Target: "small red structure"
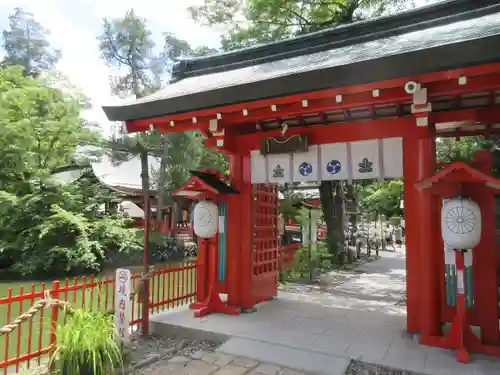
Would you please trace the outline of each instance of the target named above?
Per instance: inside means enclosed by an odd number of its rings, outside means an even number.
[[[198,237],[198,254],[197,263],[198,267],[197,288],[197,301],[191,304],[190,308],[195,310],[195,317],[201,317],[211,313],[222,313],[234,315],[239,315],[239,310],[235,307],[226,305],[220,298],[220,290],[218,278],[218,266],[220,261],[218,256],[219,240],[219,236],[216,235],[210,238],[202,238]],[[185,185],[173,193],[174,196],[183,196],[195,200],[209,200],[219,205],[223,203],[225,198],[229,195],[239,194],[236,190],[222,182],[218,171],[203,170],[205,171],[189,171],[192,175]],[[219,222],[225,220],[224,216],[219,216]]]
[[[466,363],[469,357],[468,352],[489,354],[500,357],[500,349],[498,338],[499,322],[497,312],[498,299],[496,274],[497,266],[497,251],[495,242],[494,208],[494,193],[500,189],[500,180],[489,175],[492,165],[492,155],[487,151],[481,151],[475,155],[471,166],[461,162],[454,162],[448,165],[431,177],[417,183],[416,187],[420,190],[428,189],[436,200],[435,204],[439,206],[442,199],[448,199],[458,196],[466,196],[478,204],[481,210],[482,224],[481,240],[477,247],[473,250],[474,288],[473,292],[476,297],[472,309],[467,308],[464,292],[459,290],[456,297],[456,308],[452,322],[451,328],[444,336],[422,335],[420,339],[421,343],[428,345],[457,350],[457,357],[459,361]],[[463,277],[456,283],[463,286],[464,264],[464,251],[455,251],[456,257],[457,278]],[[480,326],[481,330],[481,339],[476,336],[471,329],[471,325]],[[444,248],[441,237],[437,235],[434,249]]]

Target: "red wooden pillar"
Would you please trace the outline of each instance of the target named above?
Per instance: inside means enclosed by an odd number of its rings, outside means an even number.
[[[241,195],[234,195],[227,198],[227,256],[227,283],[228,305],[239,306],[240,302],[240,297],[239,293],[241,281],[240,279],[241,257],[241,251],[239,239],[241,236],[241,220],[240,216],[241,208]],[[236,189],[241,192],[243,184],[242,177],[242,157],[238,154],[230,154],[229,159],[230,177],[231,185]]]
[[[244,154],[237,153],[230,155],[230,176],[232,185],[241,193],[228,199],[227,204],[228,215],[227,218],[227,236],[228,304],[245,309],[253,308],[252,282],[253,256],[253,218],[251,209],[253,202],[253,195],[251,181],[251,173],[250,154],[248,152]]]
[[[243,182],[242,197],[241,223],[242,223],[240,243],[241,249],[241,267],[240,271],[242,279],[240,287],[240,292],[242,297],[242,301],[240,306],[244,309],[252,309],[254,305],[254,298],[252,289],[253,275],[254,241],[254,221],[253,208],[254,202],[253,187],[251,183],[251,161],[250,154],[248,151],[242,158],[242,172]]]
[[[407,310],[407,331],[410,333],[416,333],[420,332],[419,312],[420,266],[420,249],[419,242],[420,222],[419,217],[420,213],[418,205],[418,193],[415,187],[415,183],[419,180],[418,169],[418,137],[404,137],[403,142],[403,158],[404,180],[404,207],[406,260],[406,288]]]
[[[444,250],[436,247],[438,226],[440,225],[440,216],[439,207],[436,196],[431,193],[430,189],[424,189],[418,192],[418,204],[420,212],[419,218],[420,222],[420,282],[420,332],[423,337],[436,336],[441,336],[440,313],[440,295],[439,291],[440,285],[438,275],[440,274],[438,266],[438,262],[439,258],[437,252]],[[427,137],[418,141],[419,168],[419,180],[431,177],[436,173],[436,157],[435,134],[431,128]]]
[[[481,341],[487,345],[500,345],[498,314],[497,268],[495,225],[495,210],[494,191],[491,189],[482,185],[474,184],[474,196],[472,197],[481,208],[482,230],[481,240],[477,247],[473,250],[474,280],[475,309],[477,313],[480,327],[481,327]],[[473,167],[487,174],[490,174],[493,166],[492,154],[488,151],[484,150],[476,153],[473,160]]]
[[[209,281],[208,276],[209,276],[208,269],[209,265],[208,252],[208,242],[201,238],[197,238],[197,260],[196,297],[196,302],[202,302],[207,298],[208,294],[208,285]]]

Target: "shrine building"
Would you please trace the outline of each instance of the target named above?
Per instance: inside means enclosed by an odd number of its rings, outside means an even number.
[[[455,347],[442,337],[443,323],[458,322],[456,335],[468,336],[464,324],[481,327],[480,344],[472,339],[471,350],[499,356],[500,338],[498,315],[497,270],[499,266],[499,250],[495,240],[493,199],[500,183],[491,176],[492,158],[488,151],[478,153],[469,164],[436,165],[436,137],[487,136],[500,132],[500,3],[496,0],[451,0],[397,14],[334,28],[282,41],[206,57],[182,60],[175,65],[171,84],[151,95],[103,108],[110,121],[122,121],[129,134],[157,129],[165,133],[199,130],[205,136],[205,145],[226,152],[230,161],[230,195],[211,187],[208,178],[197,175],[184,192],[192,198],[211,196],[220,206],[219,237],[214,243],[219,258],[206,258],[218,263],[216,292],[227,293],[230,312],[248,309],[277,295],[278,265],[278,185],[290,182],[403,178],[405,203],[407,295],[407,332],[420,334],[422,344]],[[440,228],[443,200],[465,195],[473,199],[481,211],[482,225],[480,241],[472,250],[473,256],[458,252],[449,259]],[[466,268],[474,269],[467,290],[474,295],[462,310],[460,279],[456,300],[448,300],[447,266],[456,265],[458,274],[463,268],[464,255]],[[199,302],[211,293],[198,284]]]

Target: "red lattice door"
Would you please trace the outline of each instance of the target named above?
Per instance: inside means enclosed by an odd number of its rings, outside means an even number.
[[[278,279],[278,262],[279,240],[278,220],[279,210],[278,187],[274,184],[255,184],[253,187],[253,205],[254,231],[253,262],[252,289],[255,303],[271,299],[277,295]]]

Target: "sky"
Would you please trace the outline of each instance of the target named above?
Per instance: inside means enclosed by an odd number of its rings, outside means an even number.
[[[189,6],[202,4],[204,0],[0,0],[0,30],[8,27],[8,15],[13,12],[14,7],[20,7],[27,11],[31,12],[40,23],[51,32],[50,41],[55,48],[62,49],[62,58],[56,68],[69,78],[72,83],[80,88],[92,100],[93,110],[85,115],[89,120],[98,122],[108,135],[111,127],[100,106],[119,100],[111,96],[108,79],[111,70],[99,59],[97,36],[102,32],[102,19],[106,17],[110,18],[123,16],[127,10],[134,8],[136,14],[147,19],[149,27],[158,44],[161,45],[161,34],[167,31],[175,34],[178,38],[186,40],[194,47],[201,45],[207,45],[211,47],[218,47],[220,31],[198,25],[191,20],[186,10]]]
[[[8,15],[13,12],[14,7],[20,7],[32,13],[41,24],[51,32],[50,41],[55,48],[61,49],[62,57],[57,67],[71,82],[82,90],[92,101],[93,109],[84,115],[87,119],[99,123],[106,134],[110,135],[112,127],[100,107],[119,100],[111,95],[108,78],[111,70],[99,59],[98,44],[96,38],[102,31],[102,19],[106,17],[111,18],[123,16],[127,10],[134,8],[136,14],[147,19],[149,27],[158,45],[162,45],[161,34],[167,31],[188,42],[192,46],[206,45],[210,47],[218,47],[221,30],[200,26],[191,20],[186,10],[189,6],[202,4],[204,0],[0,0],[0,30],[8,27]],[[417,5],[423,5],[427,0],[416,0]]]

